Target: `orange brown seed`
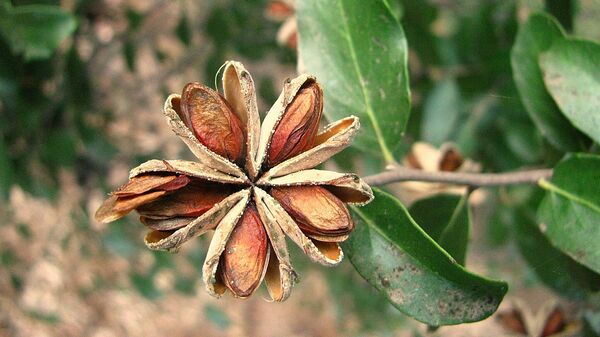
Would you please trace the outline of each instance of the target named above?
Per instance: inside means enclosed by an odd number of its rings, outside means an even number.
[[[192,131],[198,140],[210,150],[228,159],[233,162],[240,163],[243,161],[245,146],[245,134],[244,127],[239,118],[233,111],[228,102],[216,91],[201,84],[196,82],[186,84],[182,93],[180,106],[181,110],[181,117],[183,121]]]
[[[166,191],[152,191],[147,193],[136,195],[124,197],[118,197],[112,211],[119,212],[128,212],[134,209],[144,205],[152,202],[158,199],[166,193]]]
[[[548,317],[545,324],[541,337],[546,337],[554,335],[564,330],[566,325],[565,320],[565,316],[563,312],[560,308],[555,308]]]
[[[439,165],[439,171],[454,171],[458,170],[463,163],[464,159],[457,150],[453,149],[447,149],[442,156]]]
[[[153,202],[142,205],[136,209],[141,216],[156,219],[166,219],[174,217],[196,217],[201,215],[210,209],[217,203],[221,201],[231,194],[232,189],[224,186],[213,186],[189,185],[175,192],[165,196]]]
[[[236,297],[248,297],[256,290],[263,278],[268,263],[269,245],[267,234],[261,221],[255,206],[249,205],[231,234],[226,244],[225,249],[221,258],[221,271],[224,283]]]
[[[274,131],[268,151],[267,166],[272,167],[309,149],[313,146],[318,129],[323,108],[323,93],[321,87],[315,82],[310,82],[300,89],[292,101],[287,107],[282,117]]]
[[[332,193],[325,188],[320,186],[291,186],[287,187],[276,187],[271,190],[271,194],[297,223],[301,230],[308,234],[316,234],[324,236],[338,236],[347,234],[353,230],[354,226],[353,222],[344,204]]]
[[[115,195],[121,197],[132,196],[141,194],[147,192],[156,188],[160,186],[168,183],[176,179],[178,177],[175,175],[162,175],[144,174],[132,178],[126,183],[119,187],[110,194]]]

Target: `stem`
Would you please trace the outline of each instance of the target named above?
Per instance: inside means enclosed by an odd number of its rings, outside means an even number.
[[[396,182],[409,181],[415,181],[445,183],[449,184],[473,186],[473,187],[490,186],[524,184],[536,184],[541,179],[549,179],[552,175],[552,169],[545,169],[529,170],[501,173],[470,173],[441,171],[437,172],[432,172],[420,170],[397,166],[390,170],[362,178],[367,184],[375,186],[383,185]]]

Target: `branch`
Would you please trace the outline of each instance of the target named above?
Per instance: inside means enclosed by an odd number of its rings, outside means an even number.
[[[437,172],[432,172],[402,167],[398,166],[390,170],[362,178],[367,184],[375,186],[383,185],[396,182],[409,181],[415,181],[445,183],[449,184],[473,186],[473,187],[490,186],[524,184],[535,184],[541,179],[549,179],[552,175],[552,170],[548,169],[528,170],[503,173],[470,173],[441,171]]]

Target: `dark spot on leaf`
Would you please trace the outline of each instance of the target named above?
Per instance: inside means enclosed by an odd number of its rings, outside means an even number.
[[[390,286],[390,282],[388,278],[382,275],[379,275],[380,284],[385,288],[389,288]]]

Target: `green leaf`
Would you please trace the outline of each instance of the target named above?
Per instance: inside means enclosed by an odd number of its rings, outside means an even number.
[[[299,46],[299,57],[303,62],[308,73],[314,74],[323,86],[325,97],[325,113],[329,120],[335,120],[352,115],[357,115],[360,119],[362,127],[353,144],[364,150],[377,152],[389,163],[394,161],[392,153],[399,144],[408,120],[410,105],[409,85],[407,66],[407,43],[401,26],[383,1],[355,1],[349,0],[331,1],[307,0],[298,2],[297,15],[300,41]]]
[[[523,217],[519,217],[515,224],[515,233],[520,252],[538,277],[543,282],[562,296],[578,299],[584,299],[588,291],[597,291],[600,284],[600,275],[596,274],[587,268],[581,265],[554,247],[540,231],[535,224]]]
[[[542,231],[552,244],[580,263],[600,274],[600,271],[600,207],[600,156],[578,154],[569,157],[560,162],[555,168],[551,182],[542,180],[539,185],[548,191],[538,210],[538,215],[541,222]]]
[[[483,319],[495,312],[508,288],[505,282],[490,280],[468,272],[461,266],[415,223],[401,203],[395,197],[374,188],[375,200],[366,206],[352,209],[355,216],[356,229],[343,246],[350,260],[360,274],[377,289],[386,295],[392,304],[406,314],[422,322],[436,326],[478,321]]]
[[[599,111],[600,101],[600,67],[600,45],[589,41],[568,39],[556,41],[550,49],[541,55],[540,64],[544,74],[544,83],[563,113],[571,122],[574,126],[592,138],[595,142],[600,143],[600,115]]]
[[[594,310],[588,309],[584,314],[585,332],[585,336],[600,336],[600,312],[597,308],[594,312]]]
[[[532,14],[526,23],[520,27],[511,54],[511,61],[514,80],[522,101],[529,115],[540,132],[551,144],[564,151],[575,150],[579,148],[577,141],[578,133],[570,124],[567,119],[563,116],[544,85],[541,69],[538,63],[539,55],[550,48],[554,42],[564,38],[564,33],[556,20],[545,14]]]
[[[415,222],[419,224],[423,230],[453,257],[460,265],[465,265],[466,253],[469,238],[470,224],[470,219],[468,207],[468,199],[467,195],[462,196],[453,194],[439,194],[428,198],[416,201],[410,208],[409,211]]]
[[[12,7],[5,1],[0,7],[0,33],[6,37],[10,44],[13,53],[23,53],[26,60],[42,59],[49,58],[62,41],[74,32],[77,24],[74,16],[57,6],[45,5],[28,5]]]
[[[447,78],[437,83],[427,98],[423,110],[423,114],[421,128],[421,134],[424,140],[436,146],[439,146],[446,141],[450,140],[456,128],[461,110],[461,101],[460,92],[455,80],[451,78]]]

